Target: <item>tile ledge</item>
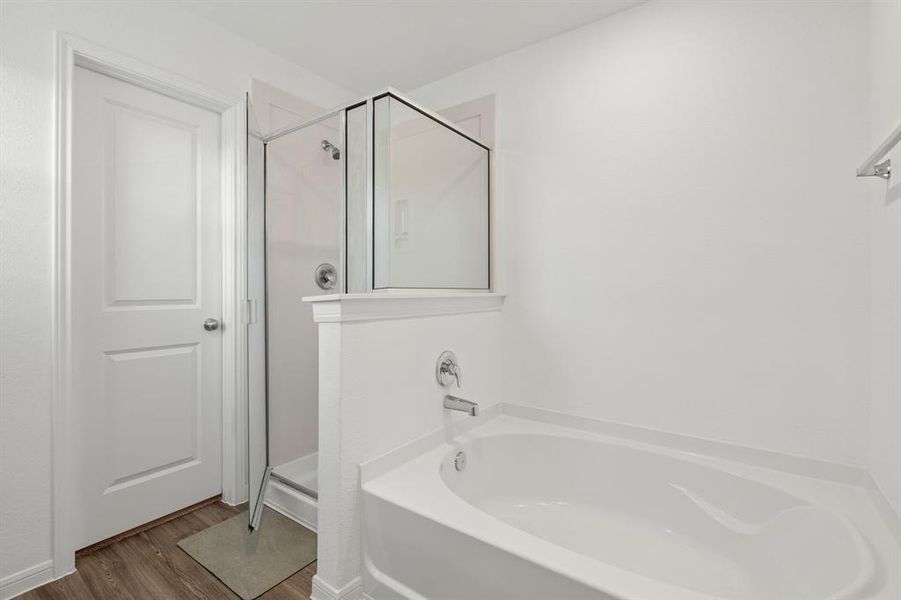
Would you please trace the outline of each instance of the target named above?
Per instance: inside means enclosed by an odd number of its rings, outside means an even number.
[[[303,301],[312,305],[314,321],[318,323],[363,321],[390,320],[497,311],[501,310],[505,298],[504,294],[485,292],[414,291],[416,292],[380,292],[361,294],[338,294],[304,297]]]

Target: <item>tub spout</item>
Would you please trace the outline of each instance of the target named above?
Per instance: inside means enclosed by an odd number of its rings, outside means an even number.
[[[443,403],[444,408],[451,410],[464,412],[469,414],[471,416],[479,416],[479,405],[474,402],[451,395],[445,395]]]

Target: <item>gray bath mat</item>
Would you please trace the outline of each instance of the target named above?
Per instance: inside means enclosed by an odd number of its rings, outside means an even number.
[[[256,598],[309,564],[316,559],[317,543],[316,534],[277,512],[265,508],[258,532],[251,534],[248,529],[248,516],[246,511],[242,513],[180,541],[178,546],[213,574],[244,600]]]

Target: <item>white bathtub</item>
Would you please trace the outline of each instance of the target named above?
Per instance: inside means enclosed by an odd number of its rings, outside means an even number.
[[[500,416],[381,475],[363,478],[364,587],[371,598],[524,599],[733,599],[778,600],[888,598],[887,570],[866,537],[843,514],[753,477],[726,472],[733,463],[508,416]],[[461,450],[467,457],[466,469],[457,471],[453,459]]]

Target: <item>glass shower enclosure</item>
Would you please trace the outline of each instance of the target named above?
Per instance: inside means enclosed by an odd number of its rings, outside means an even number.
[[[248,471],[249,527],[258,528],[270,477],[317,501],[318,399],[318,336],[310,311],[301,298],[318,294],[371,293],[394,289],[443,289],[488,290],[490,284],[489,235],[490,148],[448,120],[420,106],[393,89],[344,106],[293,127],[263,135],[256,124],[249,99],[247,121],[247,333]]]

